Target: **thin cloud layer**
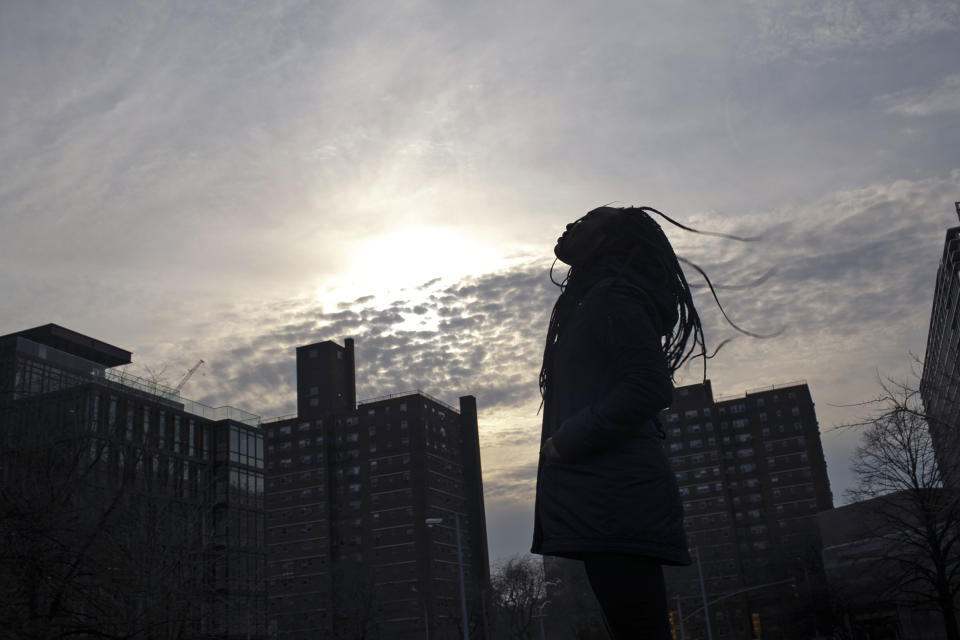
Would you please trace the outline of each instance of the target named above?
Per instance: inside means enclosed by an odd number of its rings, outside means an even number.
[[[913,89],[878,97],[877,101],[886,112],[907,117],[919,117],[960,112],[960,74],[952,74],[940,80],[939,84],[932,88]]]
[[[479,397],[493,557],[512,555],[526,520],[532,494],[531,462],[539,440],[537,375],[547,317],[557,290],[547,280],[549,248],[566,223],[605,201],[653,205],[695,227],[744,235],[765,234],[764,242],[743,245],[667,229],[679,252],[698,263],[720,284],[741,284],[776,269],[758,288],[719,292],[732,319],[751,331],[784,333],[771,340],[735,339],[710,363],[708,374],[721,394],[804,377],[811,385],[823,425],[847,417],[831,405],[869,397],[876,369],[893,373],[923,347],[936,265],[960,174],[956,129],[960,9],[954,0],[832,0],[814,5],[791,2],[611,1],[600,7],[553,2],[378,3],[283,0],[267,3],[90,0],[80,4],[0,3],[0,265],[4,332],[54,321],[134,351],[137,364],[163,365],[172,382],[202,357],[208,364],[187,385],[187,396],[273,416],[294,411],[294,347],[318,340],[356,337],[360,397],[420,388],[453,404],[466,393]],[[824,439],[836,494],[850,483],[845,461],[853,442],[832,434]],[[711,345],[733,335],[703,288],[697,297]],[[678,376],[679,384],[701,380],[699,361]]]
[[[840,193],[762,216],[764,239],[756,243],[741,243],[696,236],[666,227],[681,252],[703,266],[717,284],[737,284],[776,267],[772,277],[752,289],[718,291],[733,321],[753,331],[784,331],[767,341],[737,336],[707,367],[716,394],[737,394],[756,386],[806,380],[811,386],[823,431],[850,418],[851,412],[834,406],[868,399],[873,396],[876,368],[896,376],[910,367],[910,352],[922,352],[936,269],[945,230],[952,222],[952,191],[960,178],[959,170],[944,179],[903,181]],[[546,322],[557,291],[546,276],[550,262],[528,260],[505,270],[453,282],[433,281],[386,300],[363,295],[326,313],[316,300],[274,301],[234,308],[227,317],[247,318],[242,335],[221,332],[217,324],[197,326],[190,334],[200,336],[178,345],[176,351],[198,353],[207,361],[206,376],[190,383],[187,391],[213,404],[232,403],[268,417],[295,412],[295,346],[323,340],[356,339],[359,397],[364,398],[421,389],[455,406],[460,394],[478,397],[487,509],[515,510],[532,502],[539,434],[537,377]],[[852,434],[823,435],[836,498],[851,482],[845,464],[854,444]],[[696,298],[710,344],[735,335],[703,288]],[[136,353],[138,362],[160,362],[174,353],[147,344]],[[678,375],[678,385],[698,382],[703,376],[699,360]],[[743,218],[738,226],[750,227],[751,217]],[[190,362],[180,357],[176,365],[185,368]],[[700,278],[689,271],[691,283]]]

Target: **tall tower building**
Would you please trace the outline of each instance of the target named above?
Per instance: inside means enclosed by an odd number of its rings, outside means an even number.
[[[946,487],[960,488],[960,388],[960,308],[960,226],[947,229],[943,252],[937,273],[920,390],[937,459]],[[960,218],[960,201],[954,205]]]
[[[348,339],[343,347],[328,341],[297,348],[298,415],[267,423],[267,477],[269,613],[271,629],[281,638],[352,637],[366,636],[396,638],[461,637],[464,614],[472,637],[485,637],[485,597],[489,574],[475,398],[464,395],[456,409],[422,392],[383,397],[356,403],[353,341]]]
[[[816,514],[833,506],[813,401],[806,383],[800,383],[748,391],[745,396],[715,400],[709,380],[702,384],[676,388],[673,405],[662,414],[666,447],[679,485],[685,511],[685,524],[694,561],[693,566],[667,572],[677,609],[692,610],[702,605],[702,592],[706,592],[708,601],[730,593],[710,608],[712,630],[724,637],[748,637],[760,627],[764,639],[803,637],[804,630],[796,628],[796,602],[791,591],[799,580],[806,586],[818,573],[821,545]],[[705,624],[702,615],[687,628]]]

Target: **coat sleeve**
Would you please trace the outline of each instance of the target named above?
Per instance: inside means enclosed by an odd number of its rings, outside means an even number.
[[[610,291],[595,316],[601,326],[597,328],[598,347],[610,368],[607,378],[610,382],[607,389],[596,402],[567,418],[552,436],[554,446],[562,462],[574,462],[614,446],[646,423],[671,403],[673,388],[662,347],[661,339],[644,301],[635,297]]]

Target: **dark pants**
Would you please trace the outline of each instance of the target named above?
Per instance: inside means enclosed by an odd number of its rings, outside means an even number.
[[[667,603],[662,567],[658,562],[644,557],[624,554],[591,553],[584,555],[584,565],[590,585],[600,604],[608,632],[613,640],[670,640]]]

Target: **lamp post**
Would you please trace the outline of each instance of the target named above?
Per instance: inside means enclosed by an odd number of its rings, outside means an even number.
[[[546,606],[552,603],[548,600],[543,602],[540,606],[539,611],[539,616],[540,640],[545,640],[546,636],[545,637],[544,620],[544,615],[543,610],[545,606]]]
[[[464,574],[461,539],[460,528],[460,514],[454,512],[457,544],[457,550],[461,608],[461,620],[463,635],[463,640],[469,640],[469,629],[467,623],[467,610],[465,593]],[[443,518],[425,518],[425,524],[429,527],[443,523]]]
[[[543,610],[545,606],[552,604],[550,600],[546,600],[540,604],[538,615],[533,617],[539,618],[540,638],[541,640],[545,640],[544,616]],[[546,596],[546,587],[551,587],[560,586],[563,582],[559,579],[552,581],[544,581],[545,593]]]
[[[703,576],[699,547],[695,547],[693,549],[696,553],[698,573],[702,600],[706,626],[707,636],[708,640],[713,640],[710,617],[704,579]]]

